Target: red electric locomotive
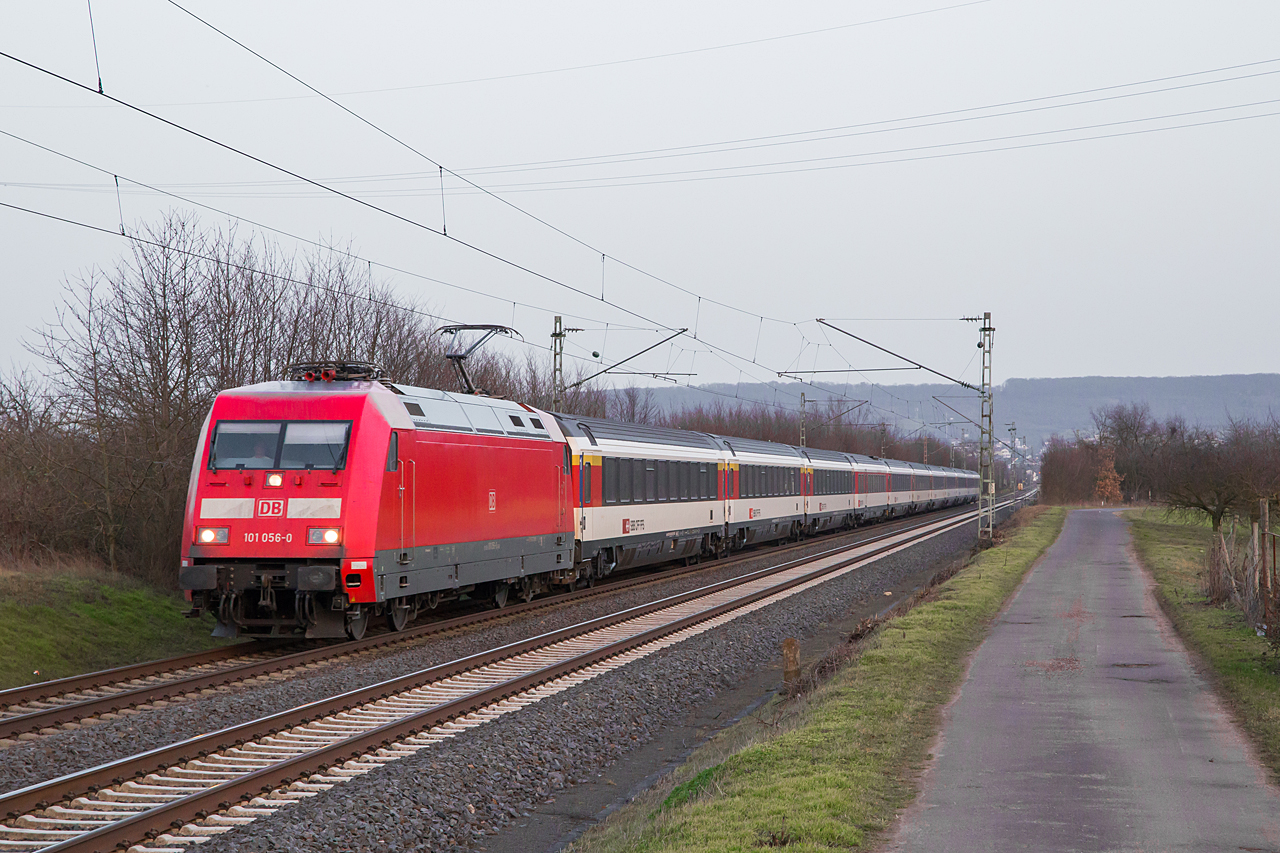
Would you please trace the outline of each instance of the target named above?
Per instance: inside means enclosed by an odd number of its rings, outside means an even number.
[[[510,593],[530,598],[556,570],[571,567],[574,546],[568,450],[552,417],[514,402],[392,385],[369,366],[326,364],[295,367],[289,381],[265,383],[220,393],[203,428],[189,486],[180,577],[197,613],[207,609],[217,615],[216,635],[360,637],[372,616],[385,615],[393,629],[401,629],[420,607],[465,594],[503,604]]]

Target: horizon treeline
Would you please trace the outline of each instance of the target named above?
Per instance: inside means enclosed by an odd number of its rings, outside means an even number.
[[[1280,499],[1280,419],[1231,418],[1225,428],[1216,430],[1194,425],[1177,415],[1158,420],[1145,403],[1116,404],[1093,412],[1096,436],[1077,436],[1070,440],[1055,436],[1041,456],[1043,498],[1052,503],[1126,502],[1145,501],[1205,515],[1217,533],[1228,514],[1258,521],[1263,500],[1274,507]]]
[[[169,587],[174,584],[189,476],[200,429],[219,390],[282,378],[288,364],[318,360],[354,360],[378,363],[397,382],[454,391],[458,384],[436,319],[422,304],[402,297],[341,246],[292,256],[260,235],[205,226],[192,214],[172,213],[156,224],[138,230],[130,252],[110,269],[95,269],[67,280],[55,318],[25,343],[41,368],[0,373],[0,557],[37,562],[53,558],[83,558]],[[761,404],[719,402],[663,414],[643,388],[610,389],[597,380],[570,390],[561,406],[563,412],[799,444],[800,415]],[[826,411],[809,411],[808,444],[813,447],[950,465],[953,448],[902,435],[890,425],[864,423],[833,405]],[[524,359],[484,350],[466,362],[476,385],[494,394],[550,410],[552,401],[550,349],[532,347]],[[973,452],[955,457],[956,467],[973,467]]]

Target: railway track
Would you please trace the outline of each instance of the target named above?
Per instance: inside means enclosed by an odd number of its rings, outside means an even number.
[[[687,574],[719,568],[761,556],[758,549],[723,560],[617,580],[591,588],[508,606],[500,610],[484,610],[416,625],[400,632],[375,634],[358,641],[320,644],[291,641],[235,645],[183,656],[0,691],[0,739],[11,739],[30,733],[51,734],[67,724],[193,694],[373,650],[412,642],[426,637],[581,600],[586,597],[615,593],[629,588],[664,581]],[[863,529],[864,533],[875,534],[922,518],[917,516]],[[774,556],[814,544],[812,539],[772,549]],[[962,508],[931,513],[923,518],[946,518],[968,511]]]
[[[0,826],[0,849],[23,853],[82,853],[133,846],[137,851],[178,851],[437,743],[816,585],[873,560],[971,522],[976,513],[971,511],[941,519],[928,519],[854,543],[807,556],[479,654],[24,789],[0,797],[0,813],[10,816]]]

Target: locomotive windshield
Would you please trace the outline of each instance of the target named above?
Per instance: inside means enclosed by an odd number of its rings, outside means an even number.
[[[350,426],[349,422],[301,421],[279,422],[246,421],[221,421],[216,424],[210,458],[210,469],[301,469],[322,468],[337,471],[345,466]]]

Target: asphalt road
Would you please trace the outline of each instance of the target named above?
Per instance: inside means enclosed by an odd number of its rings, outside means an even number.
[[[887,849],[897,851],[965,851],[1280,851],[1280,797],[1228,715],[1196,671],[1152,596],[1148,580],[1132,558],[1127,524],[1111,511],[1081,510],[1071,513],[1060,537],[1032,572],[976,654],[958,698],[950,705],[918,802],[905,813]]]

